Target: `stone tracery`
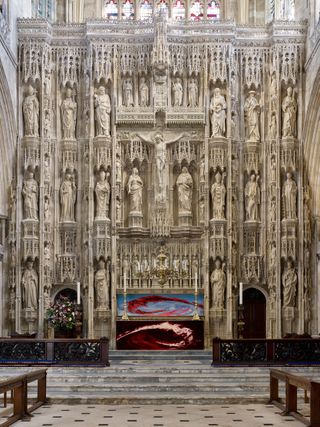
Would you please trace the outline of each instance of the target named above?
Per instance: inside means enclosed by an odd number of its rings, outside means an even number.
[[[215,331],[223,336],[235,336],[233,306],[236,302],[237,283],[242,279],[249,285],[259,286],[269,292],[270,308],[269,336],[280,337],[282,321],[286,333],[298,328],[291,310],[275,310],[278,303],[282,308],[297,307],[302,293],[307,307],[310,296],[310,271],[304,271],[306,287],[304,293],[299,292],[301,274],[295,275],[295,298],[284,297],[290,260],[300,272],[297,226],[303,220],[303,235],[310,235],[309,213],[304,211],[302,220],[299,205],[304,185],[300,168],[298,117],[303,112],[297,97],[302,71],[299,67],[303,38],[297,29],[294,42],[266,44],[253,48],[247,38],[238,45],[222,41],[217,32],[209,33],[205,26],[203,34],[189,33],[184,46],[176,40],[173,25],[160,13],[144,33],[137,23],[128,26],[136,29],[131,38],[115,42],[114,27],[110,24],[109,33],[100,33],[98,24],[91,23],[89,45],[79,47],[70,33],[70,46],[61,46],[58,41],[59,27],[52,27],[53,34],[48,44],[33,40],[37,50],[45,52],[46,60],[35,63],[31,71],[28,60],[22,64],[22,77],[19,90],[23,96],[22,111],[24,130],[21,136],[21,154],[23,173],[18,174],[16,186],[23,201],[24,214],[17,217],[16,230],[21,230],[22,245],[18,259],[39,259],[39,288],[37,292],[44,298],[66,283],[73,287],[79,276],[87,293],[87,332],[90,337],[111,329],[115,318],[114,300],[123,289],[124,271],[128,288],[135,292],[139,289],[157,289],[157,282],[138,274],[154,265],[160,241],[165,240],[169,262],[176,270],[189,272],[185,278],[171,278],[165,288],[193,292],[194,272],[199,270],[199,287],[208,300],[204,315],[209,319],[206,339]],[[29,56],[27,22],[21,22],[20,50],[22,59]],[[13,309],[12,316],[19,319],[22,329],[27,330],[33,320]],[[19,278],[11,267],[11,285]],[[48,250],[57,265],[49,262]],[[283,295],[282,304],[274,295]],[[38,102],[46,107],[41,113]],[[25,177],[34,170],[34,178]],[[309,246],[304,238],[305,254]],[[270,39],[264,34],[264,42]]]

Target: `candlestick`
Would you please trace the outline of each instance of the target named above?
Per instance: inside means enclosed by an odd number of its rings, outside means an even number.
[[[243,305],[243,284],[241,281],[239,284],[239,305]]]
[[[195,272],[195,278],[194,276],[195,284],[195,292],[197,292],[198,288],[198,283],[197,272]]]
[[[193,320],[200,320],[200,318],[198,312],[198,285],[197,272],[195,272],[195,276],[194,281],[195,279],[195,288],[194,295],[195,299],[194,306]]]
[[[77,285],[77,305],[80,305],[81,301],[80,296],[80,283],[78,280]]]
[[[127,283],[126,272],[124,272],[123,277],[123,287],[124,293],[126,292],[127,288]]]
[[[123,314],[121,319],[124,320],[129,320],[127,313],[127,289],[126,276],[126,272],[124,272],[123,277],[124,282],[123,285]]]

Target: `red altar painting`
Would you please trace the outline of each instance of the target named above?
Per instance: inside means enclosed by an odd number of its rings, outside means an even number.
[[[117,321],[117,349],[126,350],[195,350],[204,348],[204,342],[203,321],[194,321],[190,320],[184,321],[173,320],[167,321]]]

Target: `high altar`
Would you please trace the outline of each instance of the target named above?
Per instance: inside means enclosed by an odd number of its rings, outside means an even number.
[[[144,332],[148,327],[177,332],[185,344],[190,332],[203,335],[205,347],[209,347],[212,336],[237,337],[238,284],[258,290],[266,299],[266,337],[279,338],[288,333],[310,331],[311,276],[309,259],[311,248],[310,191],[305,177],[300,138],[303,109],[302,101],[305,24],[279,22],[255,29],[256,38],[252,44],[252,27],[238,27],[232,22],[172,22],[161,12],[151,21],[114,22],[88,21],[83,24],[50,24],[44,20],[19,20],[19,88],[20,122],[15,176],[11,188],[11,205],[9,274],[10,314],[13,331],[45,333],[45,312],[51,301],[64,289],[76,289],[76,282],[80,282],[83,317],[83,335],[87,337],[110,336],[112,345],[116,347],[116,337],[129,332],[123,325],[144,320]],[[191,326],[195,313],[203,322],[196,321]]]

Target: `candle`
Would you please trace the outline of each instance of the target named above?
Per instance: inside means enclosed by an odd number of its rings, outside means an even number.
[[[198,284],[197,281],[198,283],[197,272],[195,272],[195,278],[194,276],[195,284],[195,293],[197,293],[198,288]]]
[[[243,284],[241,281],[239,284],[239,305],[243,305]]]
[[[124,272],[123,277],[123,283],[124,281],[123,285],[123,289],[125,293],[127,288],[127,287],[126,272]]]
[[[77,285],[77,303],[79,306],[81,302],[80,299],[80,283],[78,280]]]

